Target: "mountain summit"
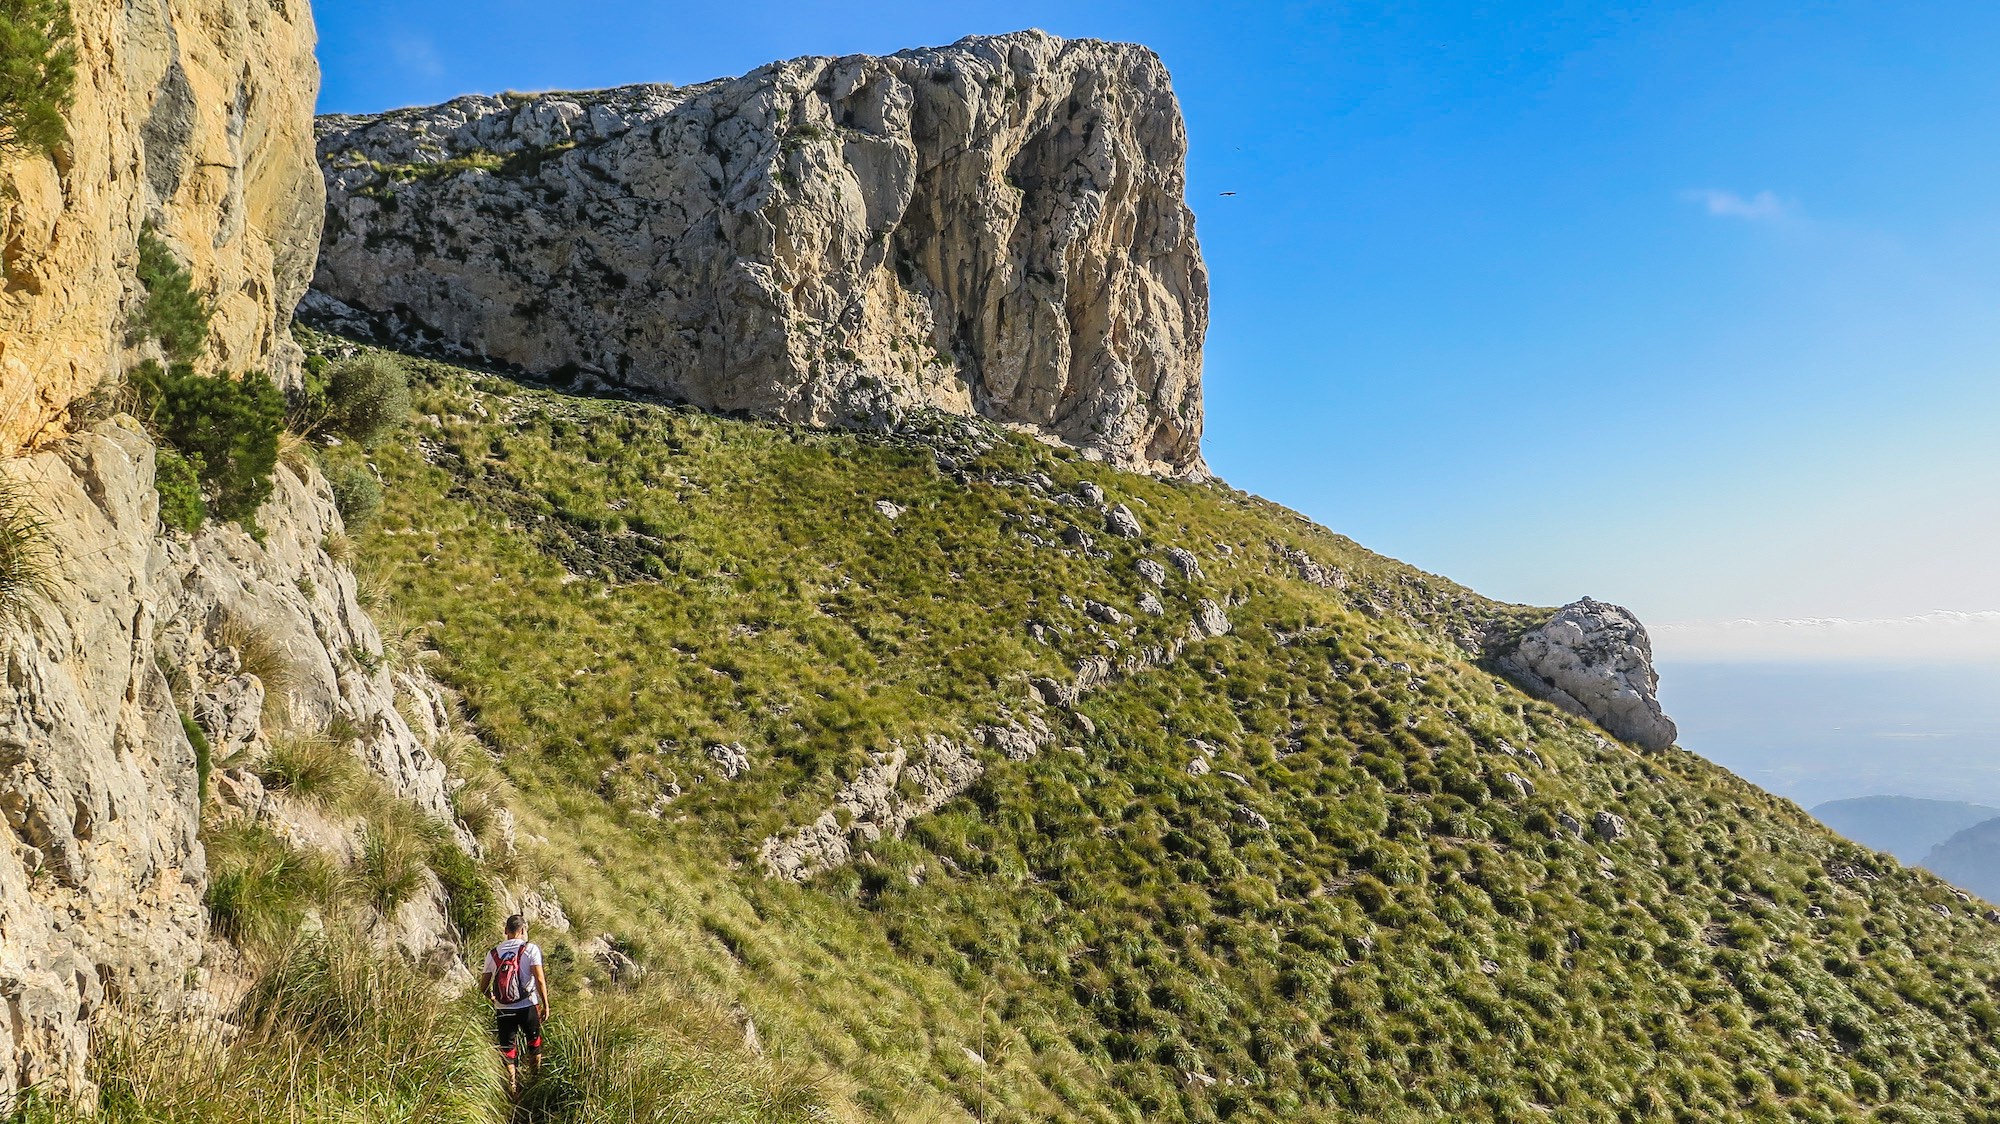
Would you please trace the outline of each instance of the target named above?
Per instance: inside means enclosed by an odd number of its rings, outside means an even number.
[[[433,108],[320,119],[318,133],[331,204],[313,305],[322,320],[371,320],[381,338],[593,385],[613,385],[708,408],[817,424],[878,425],[915,406],[1021,425],[1132,470],[1201,476],[1200,352],[1207,319],[1207,278],[1184,197],[1185,130],[1164,66],[1145,48],[1024,32],[881,57],[801,58],[690,88],[650,85],[596,92],[464,97]]]

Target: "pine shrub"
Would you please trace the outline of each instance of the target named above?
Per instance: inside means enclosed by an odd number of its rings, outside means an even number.
[[[158,436],[193,465],[200,478],[211,515],[229,521],[249,520],[270,494],[284,412],[283,394],[268,379],[249,374],[239,380],[202,377],[184,362],[165,367],[150,359],[132,372],[132,384],[140,413],[154,428]]]
[[[357,466],[336,466],[328,472],[328,481],[337,507],[345,524],[350,527],[359,528],[372,521],[382,508],[383,494],[380,482],[367,469]]]
[[[0,0],[0,150],[22,149],[50,154],[68,139],[64,117],[73,91],[76,60],[71,17],[67,0]]]
[[[207,506],[202,495],[200,471],[195,462],[169,448],[162,448],[157,451],[155,484],[159,497],[159,509],[161,520],[166,526],[190,534],[197,532],[207,516]]]
[[[131,327],[135,340],[151,339],[158,342],[172,364],[192,363],[205,349],[212,311],[203,297],[194,290],[192,275],[176,258],[170,248],[149,227],[141,231],[138,242],[139,258],[137,274],[146,295]]]

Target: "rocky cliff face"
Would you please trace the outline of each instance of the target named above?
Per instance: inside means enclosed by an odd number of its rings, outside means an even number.
[[[882,57],[804,58],[696,87],[641,86],[595,93],[463,98],[433,108],[319,122],[329,213],[310,312],[409,345],[809,424],[885,424],[910,407],[931,407],[1021,425],[1139,471],[1202,474],[1200,359],[1208,288],[1184,194],[1185,132],[1165,69],[1147,49],[1028,32]]]
[[[1572,713],[1592,719],[1613,735],[1646,749],[1659,750],[1672,746],[1678,733],[1675,724],[1663,713],[1657,698],[1657,678],[1648,635],[1636,616],[1624,608],[1586,598],[1564,607],[1546,622],[1498,646],[1490,655],[1498,669],[1523,689]]]
[[[133,274],[139,230],[150,222],[191,268],[198,288],[215,306],[206,365],[223,371],[265,370],[296,352],[285,329],[312,270],[324,191],[312,158],[309,121],[318,83],[311,12],[305,0],[73,0],[79,63],[67,145],[56,159],[17,157],[0,162],[0,457],[51,433],[73,400],[129,366],[124,327],[139,294]]]
[[[190,541],[159,532],[153,446],[128,420],[119,418],[0,465],[45,523],[52,580],[18,615],[0,625],[0,808],[9,830],[0,840],[0,955],[0,1092],[31,1084],[74,1088],[80,1084],[93,1014],[118,999],[172,1007],[191,998],[207,964],[206,863],[197,833],[203,780],[182,716],[194,720],[213,749],[212,786],[283,829],[283,807],[241,799],[242,767],[265,749],[266,731],[280,724],[319,730],[338,720],[354,731],[356,750],[392,792],[441,818],[448,817],[445,768],[427,749],[437,729],[414,730],[397,705],[400,694],[420,716],[442,709],[429,681],[383,668],[381,639],[355,600],[354,577],[322,547],[341,528],[324,481],[310,469],[279,468],[275,495],[260,513],[262,544],[234,525],[212,527]],[[412,917],[382,936],[427,957],[446,930],[434,918]],[[285,682],[266,684],[246,666],[252,648],[286,671]]]

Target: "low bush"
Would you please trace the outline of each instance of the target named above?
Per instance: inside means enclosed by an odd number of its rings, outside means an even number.
[[[184,362],[165,367],[149,359],[132,372],[132,384],[137,410],[163,440],[190,463],[199,475],[211,514],[229,521],[250,519],[270,494],[284,412],[283,395],[268,379],[251,374],[239,380],[203,377]]]
[[[401,362],[382,353],[371,353],[334,364],[317,355],[308,361],[303,390],[295,396],[289,417],[294,428],[307,433],[331,433],[371,446],[407,424],[411,407],[408,375]]]
[[[359,528],[371,522],[380,511],[384,499],[380,482],[367,469],[357,466],[335,466],[326,475],[337,507],[345,524],[350,527]]]
[[[134,340],[156,340],[172,364],[191,363],[203,353],[209,332],[212,311],[206,300],[194,290],[192,274],[179,262],[168,245],[149,227],[139,233],[137,276],[146,294],[130,327]]]
[[[322,853],[300,849],[261,825],[239,823],[220,826],[204,833],[211,875],[206,899],[214,932],[242,948],[278,948],[292,939],[308,910],[323,907],[337,881],[334,869]]]
[[[67,0],[0,0],[0,150],[21,149],[51,154],[68,139],[63,115],[69,106],[74,84],[75,58],[72,21]]]
[[[242,671],[258,678],[265,691],[264,717],[267,723],[281,720],[285,712],[285,700],[297,677],[296,666],[291,656],[267,628],[254,621],[232,616],[224,619],[213,638],[213,643],[221,647],[233,648],[238,654]]]
[[[198,801],[205,805],[213,763],[212,746],[201,727],[189,716],[182,714],[180,718],[184,733],[189,741],[195,756],[198,786]]]

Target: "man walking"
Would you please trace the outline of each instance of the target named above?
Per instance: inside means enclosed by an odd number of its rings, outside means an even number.
[[[548,991],[541,950],[527,939],[526,920],[516,913],[505,920],[505,939],[488,952],[481,978],[481,991],[495,1006],[497,1042],[505,1061],[510,1098],[518,1100],[521,1088],[517,1063],[517,1041],[525,1039],[530,1076],[538,1075],[542,1038],[542,1027],[548,1016]]]

